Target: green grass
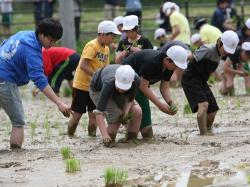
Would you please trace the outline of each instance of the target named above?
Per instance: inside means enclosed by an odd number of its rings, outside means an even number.
[[[71,157],[71,152],[69,147],[65,147],[61,148],[61,151],[60,151],[63,158],[64,159],[70,159]]]
[[[67,159],[66,162],[66,172],[73,173],[77,171],[80,171],[81,169],[81,167],[80,160],[73,158],[69,159]]]
[[[105,185],[106,187],[111,186],[122,186],[123,183],[127,180],[128,176],[128,171],[125,170],[112,167],[108,167],[104,172]]]

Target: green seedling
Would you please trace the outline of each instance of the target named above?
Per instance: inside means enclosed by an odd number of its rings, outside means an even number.
[[[250,184],[250,176],[248,176],[248,184]]]
[[[66,162],[66,172],[72,173],[78,171],[82,170],[81,169],[81,167],[80,160],[73,158],[69,159],[67,159]]]
[[[126,115],[121,115],[119,119],[119,122],[122,124],[127,124],[131,122],[134,118],[134,117],[133,113],[130,112]]]
[[[175,113],[179,110],[178,109],[177,105],[173,104],[170,106],[170,110]]]
[[[50,127],[50,123],[48,118],[48,114],[46,113],[44,125],[45,131],[45,136],[48,141],[50,138],[50,130],[51,132]]]
[[[37,114],[34,121],[30,123],[30,127],[31,139],[32,143],[33,142],[34,138],[36,134],[36,131],[35,133],[37,126],[37,122],[39,115]]]
[[[61,148],[61,151],[60,151],[63,158],[64,159],[70,159],[71,157],[71,152],[69,147],[65,147]]]
[[[241,105],[240,99],[237,99],[236,102],[236,106],[239,108]]]
[[[112,167],[110,167],[106,169],[104,174],[105,184],[106,187],[117,186],[122,186],[123,183],[127,180],[128,176],[128,171],[125,170]]]
[[[214,77],[212,76],[210,76],[208,80],[209,85],[210,84],[214,84],[216,82]]]
[[[191,114],[192,112],[192,111],[189,104],[187,103],[185,103],[184,108],[184,114]]]

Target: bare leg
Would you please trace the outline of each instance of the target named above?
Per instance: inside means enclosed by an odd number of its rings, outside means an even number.
[[[69,121],[68,126],[68,134],[69,136],[73,136],[75,132],[77,127],[82,115],[81,113],[73,112],[73,114]]]
[[[73,88],[73,80],[68,80],[68,84],[71,89]]]
[[[142,111],[139,105],[138,104],[134,104],[131,108],[130,112],[134,115],[134,118],[133,119],[128,125],[127,140],[136,139],[137,137],[137,135],[139,131],[142,115]]]
[[[198,103],[198,108],[197,119],[200,132],[200,135],[207,135],[208,131],[207,133],[207,116],[208,102],[204,102],[202,103]]]
[[[92,137],[96,137],[96,133],[97,127],[95,116],[93,112],[91,111],[89,111],[88,114],[89,119],[88,128],[88,135]]]
[[[209,134],[212,134],[212,129],[213,123],[217,112],[218,111],[207,114],[207,129]]]
[[[119,129],[121,124],[117,123],[113,123],[115,124],[108,124],[107,131],[108,129],[108,133],[113,141],[115,141],[116,135]]]
[[[152,126],[148,126],[150,127],[146,127],[140,130],[141,132],[141,134],[144,139],[152,139],[153,137],[153,131]]]
[[[12,130],[10,138],[10,148],[12,149],[21,148],[23,142],[24,136],[24,129],[23,127],[17,128],[19,127],[12,127]]]

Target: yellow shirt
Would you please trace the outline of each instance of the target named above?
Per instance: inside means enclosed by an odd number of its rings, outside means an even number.
[[[178,26],[180,29],[180,34],[173,40],[177,40],[189,45],[190,45],[190,30],[189,23],[187,19],[184,15],[177,11],[174,11],[170,16],[170,22],[172,29],[174,26]]]
[[[101,68],[109,64],[109,57],[110,51],[108,46],[101,46],[97,39],[93,39],[95,40],[92,40],[86,44],[82,52],[81,59],[89,59],[90,61],[90,68],[95,72],[96,70]],[[75,73],[73,84],[73,87],[84,91],[89,91],[89,87],[91,79],[91,77],[80,68],[80,63],[79,63]]]
[[[199,33],[202,41],[207,44],[216,44],[217,40],[217,39],[221,37],[222,33],[219,29],[213,26],[208,24],[204,24],[200,29]]]

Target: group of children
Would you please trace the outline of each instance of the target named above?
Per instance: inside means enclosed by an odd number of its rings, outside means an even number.
[[[167,16],[173,15],[170,21],[174,25],[172,35],[163,44],[159,50],[155,50],[149,40],[140,34],[138,17],[134,15],[127,16],[121,19],[116,18],[113,22],[106,20],[99,23],[97,37],[86,44],[80,57],[74,50],[61,47],[51,47],[55,42],[61,38],[63,30],[59,21],[52,19],[44,19],[38,25],[36,31],[20,31],[1,44],[0,51],[0,105],[8,115],[12,123],[12,129],[10,141],[10,148],[21,148],[24,135],[23,127],[25,123],[23,107],[17,86],[27,84],[31,79],[45,95],[57,105],[59,109],[66,117],[70,117],[68,125],[68,135],[73,137],[83,113],[88,113],[88,136],[96,136],[98,126],[105,146],[112,146],[119,128],[123,123],[127,128],[125,140],[127,141],[136,139],[140,131],[143,138],[149,139],[153,137],[153,132],[149,100],[163,112],[169,115],[175,115],[178,109],[170,94],[169,81],[174,75],[181,80],[181,84],[193,113],[197,112],[197,121],[201,136],[212,134],[212,127],[218,107],[216,100],[207,82],[211,74],[215,72],[219,65],[221,60],[229,56],[224,64],[236,64],[240,60],[249,60],[250,42],[245,42],[239,47],[239,36],[234,32],[229,30],[212,37],[213,42],[207,38],[202,40],[203,44],[192,53],[190,49],[190,40],[178,34],[184,30],[190,36],[190,31],[184,28],[187,23],[173,5],[165,4],[163,10]],[[72,102],[71,107],[63,103],[57,95],[63,79],[67,79],[72,88]],[[110,64],[110,53],[109,46],[114,45],[114,37],[122,34],[116,52],[115,64]],[[159,89],[163,100],[157,97],[150,86],[160,80]],[[201,31],[204,27],[211,27],[200,18],[196,23],[197,29]],[[155,39],[163,41],[166,33],[159,29],[155,34]],[[233,70],[228,70],[225,74],[226,80],[230,79],[227,73]],[[233,85],[228,84],[224,91]],[[76,69],[74,77],[72,73]],[[243,73],[238,71],[233,73]]]

